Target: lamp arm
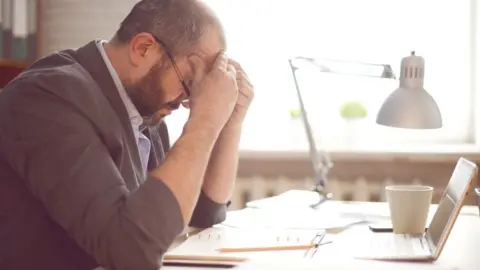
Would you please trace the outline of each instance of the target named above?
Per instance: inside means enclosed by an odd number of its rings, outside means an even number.
[[[292,59],[289,59],[289,63],[292,73],[294,81],[301,112],[301,116],[303,121],[306,134],[309,146],[309,152],[314,171],[315,183],[314,190],[319,192],[319,188],[324,189],[327,183],[327,177],[329,170],[331,166],[331,162],[326,152],[322,152],[322,158],[320,158],[313,135],[313,133],[310,125],[300,89],[299,88],[296,72],[297,69],[292,62]]]

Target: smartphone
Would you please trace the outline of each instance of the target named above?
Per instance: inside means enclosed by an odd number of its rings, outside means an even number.
[[[393,232],[393,228],[392,228],[391,224],[387,223],[380,223],[376,224],[371,224],[369,225],[369,229],[374,232]]]
[[[392,225],[389,223],[379,223],[377,224],[370,224],[369,227],[371,231],[381,233],[392,233],[393,231]],[[425,232],[427,229],[426,227]]]

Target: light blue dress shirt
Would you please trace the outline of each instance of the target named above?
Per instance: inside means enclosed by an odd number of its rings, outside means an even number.
[[[129,97],[116,71],[113,67],[110,60],[107,55],[104,49],[104,44],[106,41],[102,40],[97,42],[97,46],[104,61],[119,92],[119,94],[124,104],[128,114],[137,144],[142,165],[144,176],[146,175],[147,171],[147,166],[150,153],[151,143],[149,139],[142,133],[140,132],[139,128],[143,121],[143,119]]]

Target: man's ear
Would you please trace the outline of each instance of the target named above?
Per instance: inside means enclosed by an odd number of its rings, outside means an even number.
[[[146,63],[149,67],[152,61],[152,63],[159,57],[158,55],[163,48],[159,48],[159,47],[152,35],[147,33],[141,33],[134,36],[129,43],[129,53],[131,62],[134,66],[138,66]]]

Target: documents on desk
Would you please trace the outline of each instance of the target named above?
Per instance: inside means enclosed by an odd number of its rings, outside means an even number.
[[[279,269],[311,270],[318,269],[341,270],[351,269],[360,270],[382,270],[386,269],[393,270],[411,269],[412,265],[404,262],[386,262],[356,259],[343,251],[343,245],[332,252],[330,244],[327,244],[312,257],[305,256],[307,252],[303,250],[287,251],[274,251],[227,253],[218,252],[221,248],[258,247],[279,247],[283,246],[310,243],[312,236],[317,234],[320,230],[278,230],[238,229],[221,227],[207,228],[200,233],[191,236],[182,244],[165,255],[164,260],[166,266],[203,267],[210,269],[233,267],[238,270]],[[421,269],[432,270],[452,270],[450,268],[434,264],[424,264]],[[323,243],[330,242],[332,238],[328,234]]]
[[[408,263],[394,262],[388,262],[366,261],[358,260],[354,261],[346,260],[326,260],[321,262],[315,261],[304,261],[291,260],[289,261],[276,262],[272,261],[268,262],[264,261],[253,261],[242,265],[234,269],[239,270],[293,270],[319,270],[323,269],[330,270],[394,270],[417,269],[418,268]],[[451,267],[447,267],[439,265],[429,264],[424,264],[420,269],[425,270],[454,270],[457,268]]]
[[[315,248],[311,246],[313,240],[318,239],[322,241],[317,244],[322,245],[332,242],[329,236],[318,238],[315,236],[326,232],[322,230],[293,230],[237,229],[225,227],[212,227],[204,230],[197,234],[191,236],[183,243],[176,248],[168,252],[164,257],[164,262],[183,262],[198,265],[205,263],[212,264],[231,265],[235,265],[248,260],[255,259],[263,260],[294,259],[299,259],[310,258],[315,255],[311,250]],[[235,252],[222,252],[222,249],[244,249],[247,251]],[[249,251],[247,250],[263,248],[262,251]],[[294,247],[290,250],[282,250],[286,247]]]
[[[247,208],[240,210],[232,211],[227,214],[227,218],[221,225],[237,228],[248,228],[267,229],[265,228],[308,230],[322,229],[343,228],[355,224],[361,223],[365,221],[365,219],[358,217],[342,216],[341,213],[328,213],[314,210],[310,208],[295,209],[256,209]]]
[[[333,200],[327,201],[315,209],[311,207],[318,199],[318,194],[305,190],[291,190],[276,196],[254,201],[247,203],[247,208],[241,210],[229,212],[226,220],[222,225],[239,228],[274,228],[297,229],[323,229],[344,228],[355,224],[369,222],[381,222],[389,219],[388,210],[388,206],[384,206],[385,209],[373,209],[369,212],[365,210],[361,203],[347,203]],[[378,214],[380,213],[386,213],[386,215]]]
[[[279,195],[248,202],[246,203],[246,207],[251,208],[279,208],[283,209],[288,208],[298,208],[307,207],[314,204],[318,202],[319,198],[318,193],[312,191],[306,190],[289,190]]]
[[[278,195],[253,201],[246,203],[246,208],[259,209],[276,209],[297,211],[306,210],[313,210],[310,206],[319,201],[319,195],[315,192],[307,190],[290,190]],[[335,213],[344,216],[359,217],[365,219],[367,218],[371,221],[375,221],[381,219],[389,218],[389,214],[388,205],[379,205],[375,207],[370,206],[366,209],[360,206],[365,204],[361,202],[352,202],[350,203],[342,201],[333,200],[329,200],[317,207],[316,211],[325,214],[330,214]]]
[[[309,208],[299,209],[253,209],[247,208],[240,210],[227,212],[227,218],[223,223],[211,228],[206,229],[195,235],[188,237],[186,241],[167,253],[163,260],[170,264],[187,264],[195,266],[199,266],[207,264],[234,265],[250,260],[309,259],[320,256],[322,252],[317,253],[318,247],[332,243],[333,237],[329,235],[317,237],[320,231],[326,233],[325,229],[344,227],[362,222],[363,219],[356,217],[343,217],[337,214],[320,211]],[[236,249],[246,249],[268,249],[268,251],[240,252],[221,252],[221,250]],[[321,240],[316,250],[312,245],[315,239]]]

